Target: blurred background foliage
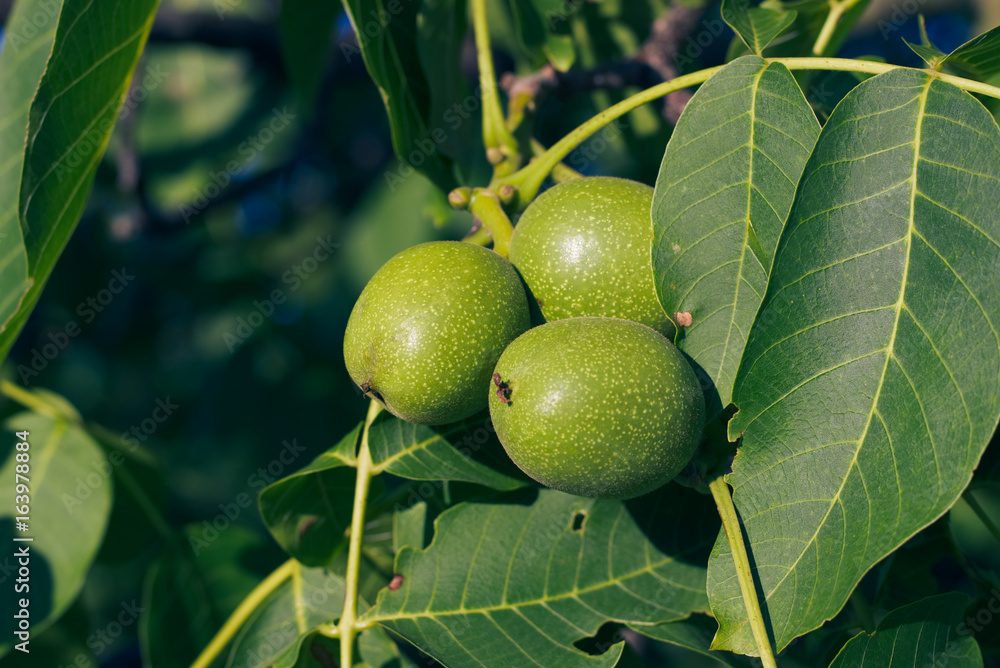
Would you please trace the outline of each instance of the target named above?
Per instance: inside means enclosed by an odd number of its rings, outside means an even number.
[[[425,240],[463,237],[472,218],[449,209],[442,193],[422,176],[386,177],[400,172],[382,102],[362,62],[350,24],[336,2],[324,9],[309,5],[306,23],[323,30],[325,50],[304,53],[295,25],[281,25],[279,4],[270,0],[164,0],[85,214],[28,324],[3,368],[3,377],[63,394],[88,419],[145,442],[161,461],[158,467],[134,467],[134,477],[162,506],[170,525],[199,525],[224,513],[241,492],[256,497],[261,477],[269,481],[302,467],[357,423],[366,403],[349,380],[342,360],[342,335],[350,308],[370,275],[395,252]],[[141,666],[135,620],[106,641],[95,634],[121,618],[123,607],[165,592],[147,569],[160,552],[159,539],[135,503],[116,503],[104,546],[80,600],[59,625],[41,637],[29,665],[59,666],[65,657],[100,655],[99,666]],[[899,10],[911,4],[926,15],[929,36],[945,53],[1000,20],[1000,2],[913,1],[874,2],[840,53],[848,57],[873,56],[918,67],[920,61],[900,40],[919,41],[917,14]],[[576,67],[590,67],[634,55],[666,3],[659,0],[610,0],[578,4],[563,28],[576,44]],[[670,130],[657,105],[648,105],[580,147],[566,162],[585,174],[611,174],[653,183]],[[232,562],[218,564],[218,580],[230,583],[231,607],[282,559],[251,505],[234,519]],[[600,109],[634,91],[627,89],[550,96],[534,120],[534,134],[547,146]],[[961,501],[953,514],[931,529],[960,545],[984,576],[1000,586],[1000,550],[971,509]],[[684,42],[677,64],[681,73],[723,63],[733,35],[718,21],[718,3],[713,3]],[[498,71],[528,74],[542,63],[515,31],[505,3],[489,3]],[[946,589],[966,587],[944,548],[913,568]],[[828,74],[811,82],[818,113],[828,113],[846,91],[845,74]],[[53,335],[75,321],[82,331],[51,359],[41,353]],[[976,492],[987,513],[1000,518],[1000,495],[991,483]],[[475,50],[466,42],[460,67],[471,91],[475,86]],[[654,666],[673,651],[644,639],[646,659]],[[134,278],[108,301],[106,290],[116,271]],[[288,441],[305,448],[290,465],[278,458]],[[164,420],[152,419],[158,401],[176,406]],[[6,20],[11,2],[0,0],[0,21]],[[889,578],[885,567],[868,579]],[[3,665],[23,661],[15,652]],[[470,121],[478,127],[478,105]]]

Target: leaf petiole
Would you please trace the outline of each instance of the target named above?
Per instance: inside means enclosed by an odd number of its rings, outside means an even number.
[[[756,588],[745,545],[740,524],[728,485],[723,477],[719,476],[708,485],[714,498],[729,544],[749,621],[762,663],[765,668],[777,668],[757,595]]]
[[[363,532],[368,493],[374,468],[369,449],[369,434],[371,425],[382,409],[382,405],[373,399],[370,404],[363,431],[357,458],[357,473],[345,583],[345,598],[340,620],[337,626],[340,643],[341,666],[353,666],[353,647],[354,639],[359,629],[357,618],[357,605]]]
[[[499,197],[494,192],[484,189],[477,189],[473,194],[469,210],[483,225],[493,239],[493,250],[504,258],[508,256],[511,238],[513,233],[513,227],[507,215],[504,211]]]
[[[502,177],[517,169],[520,160],[517,142],[508,128],[500,104],[490,44],[489,33],[486,16],[486,0],[471,0],[471,9],[477,56],[482,104],[482,132],[487,155],[494,166],[494,179]]]

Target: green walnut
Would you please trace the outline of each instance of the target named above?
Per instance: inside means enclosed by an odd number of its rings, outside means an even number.
[[[673,339],[676,329],[656,296],[651,259],[653,234],[650,216],[653,189],[641,183],[612,177],[586,177],[558,184],[532,202],[517,223],[510,246],[510,260],[521,273],[547,321],[580,316],[597,316],[621,318],[647,325]]]
[[[669,340],[649,327],[621,319],[584,317],[554,321],[529,330],[507,347],[496,367],[489,396],[491,417],[500,440],[511,459],[529,476],[546,486],[580,496],[626,499],[645,494],[672,480],[691,459],[699,443],[705,420],[705,404],[696,374],[683,355]]]
[[[508,261],[488,249],[466,243],[443,241],[419,244],[396,255],[380,268],[364,289],[350,315],[344,338],[344,354],[348,372],[362,391],[380,401],[391,413],[410,422],[439,424],[460,420],[486,408],[486,396],[494,366],[506,346],[529,327],[529,313],[526,295],[516,271]]]

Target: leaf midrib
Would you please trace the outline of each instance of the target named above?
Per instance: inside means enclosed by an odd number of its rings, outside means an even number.
[[[644,567],[621,576],[582,588],[578,588],[555,595],[512,603],[442,611],[426,610],[409,613],[377,614],[365,617],[365,621],[381,622],[399,619],[433,618],[451,616],[478,614],[486,614],[490,612],[508,610],[512,611],[517,609],[540,605],[545,605],[551,602],[573,598],[609,587],[616,586],[623,582],[640,576],[647,573],[654,574],[656,570],[667,564],[678,561],[678,558],[668,557],[655,563],[651,563]],[[669,580],[664,580],[677,587],[696,592],[700,590]]]
[[[748,144],[748,163],[746,213],[742,247],[736,275],[736,287],[729,322],[717,371],[713,377],[722,381],[722,373],[728,359],[736,320],[743,280],[743,273],[746,255],[749,250],[750,236],[753,225],[751,218],[752,206],[754,167],[754,157],[756,133],[757,99],[763,75],[770,66],[769,65],[759,69],[754,78],[751,101],[749,112],[750,118],[750,136]],[[725,401],[726,405],[731,402],[734,382],[727,380],[728,396]]]

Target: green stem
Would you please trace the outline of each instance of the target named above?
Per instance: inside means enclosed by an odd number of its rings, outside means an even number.
[[[813,47],[813,53],[818,56],[824,55],[844,14],[856,4],[858,0],[830,0],[830,9],[820,33]]]
[[[974,496],[970,489],[964,493],[962,497],[965,501],[996,540],[1000,543],[1000,528],[989,516],[986,511]]]
[[[489,190],[478,190],[474,192],[469,209],[482,223],[489,232],[493,239],[493,250],[504,258],[508,256],[510,242],[513,232],[513,227],[507,215],[503,209],[499,197],[493,192]]]
[[[746,611],[762,663],[765,668],[777,668],[756,592],[756,588],[736,510],[727,484],[721,475],[711,482],[709,486],[717,506],[733,557]]]
[[[526,206],[535,196],[543,181],[567,155],[584,141],[607,124],[642,105],[676,91],[703,83],[720,70],[721,66],[684,75],[642,91],[600,112],[576,128],[551,147],[536,160],[518,171],[500,180],[499,184],[509,184],[519,189],[519,206]],[[875,75],[898,69],[912,69],[879,62],[821,57],[797,57],[793,58],[772,58],[767,61],[784,64],[789,70],[821,70],[857,72]],[[917,70],[970,92],[1000,99],[1000,88],[963,78],[928,70]]]
[[[371,425],[381,410],[381,404],[374,400],[370,403],[357,458],[357,472],[348,557],[345,579],[345,597],[342,614],[337,626],[340,642],[341,666],[353,666],[353,642],[358,631],[357,616],[357,605],[365,514],[373,466],[369,448],[369,433]]]
[[[518,156],[517,143],[507,126],[500,104],[491,50],[486,14],[486,0],[471,0],[471,7],[482,101],[482,128],[485,147],[489,156],[492,150],[500,150],[504,160],[495,165],[494,178],[502,177],[517,168]]]
[[[231,640],[243,624],[250,616],[272,592],[286,580],[292,577],[299,567],[298,561],[290,559],[275,570],[256,587],[240,604],[211,641],[192,664],[190,668],[208,668]]]

